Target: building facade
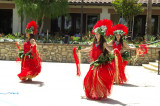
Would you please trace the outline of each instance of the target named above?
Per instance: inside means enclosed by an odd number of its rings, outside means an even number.
[[[114,9],[111,4],[112,0],[99,0],[101,1],[93,0],[84,0],[83,19],[83,33],[85,34],[92,30],[93,27],[98,20],[103,19],[108,19],[112,20],[114,25],[118,23],[120,18],[120,17],[114,10]],[[64,33],[69,33],[72,35],[77,34],[75,33],[80,33],[81,21],[81,0],[68,0],[69,2],[69,14],[66,16],[62,16],[57,19],[45,19],[45,22],[43,31],[47,33],[47,30],[53,34],[61,32]],[[16,6],[13,0],[0,0],[0,33],[5,33],[24,32],[26,25],[30,20],[28,17],[25,17],[23,22],[21,22],[21,17],[18,16]],[[146,16],[147,10],[147,0],[139,0],[139,2],[143,4],[143,7],[145,11],[140,15],[136,16],[134,22],[134,35],[139,34],[144,35],[145,33]],[[152,14],[152,34],[156,35],[156,34],[160,33],[160,2],[159,0],[155,0],[153,1]]]

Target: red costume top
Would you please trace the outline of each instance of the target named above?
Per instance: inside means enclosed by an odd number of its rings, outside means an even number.
[[[114,41],[112,48],[113,46],[113,51],[116,47],[120,52],[122,48],[122,45],[119,43],[117,46],[115,42]]]

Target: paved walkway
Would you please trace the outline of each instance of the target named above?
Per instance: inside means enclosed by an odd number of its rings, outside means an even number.
[[[112,90],[112,94],[108,98],[104,100],[98,101],[83,99],[80,97],[85,95],[83,89],[82,82],[83,84],[83,79],[89,68],[89,64],[81,64],[82,75],[80,78],[76,76],[76,68],[75,64],[67,63],[52,63],[46,62],[42,63],[42,71],[39,76],[34,79],[32,83],[23,83],[19,81],[17,75],[20,71],[20,63],[16,63],[15,61],[0,61],[0,106],[113,106],[160,106],[160,75],[156,75],[158,73],[147,70],[140,66],[126,66],[126,72],[128,80],[127,84],[121,85],[114,85]]]

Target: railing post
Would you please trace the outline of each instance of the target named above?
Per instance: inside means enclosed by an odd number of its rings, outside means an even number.
[[[158,59],[158,75],[160,75],[160,51],[158,51],[159,56]]]

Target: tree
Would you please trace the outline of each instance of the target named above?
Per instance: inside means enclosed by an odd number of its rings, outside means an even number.
[[[133,33],[134,18],[136,16],[142,13],[144,10],[142,7],[142,4],[138,3],[139,0],[116,0],[112,2],[112,4],[116,12],[122,16],[127,22],[127,25],[129,29],[129,31],[132,31]]]
[[[149,39],[150,34],[151,36],[151,26],[152,12],[152,0],[148,0],[147,10],[147,14],[146,25],[146,29],[145,33],[146,35],[148,41]]]
[[[41,34],[43,27],[44,23],[44,19],[45,17],[48,18],[58,18],[60,16],[64,15],[68,13],[68,0],[14,0],[17,8],[18,9],[18,13],[20,16],[24,16],[21,14],[25,14],[28,18],[29,17],[34,20],[39,21],[41,22],[41,26],[40,29],[39,34]]]

